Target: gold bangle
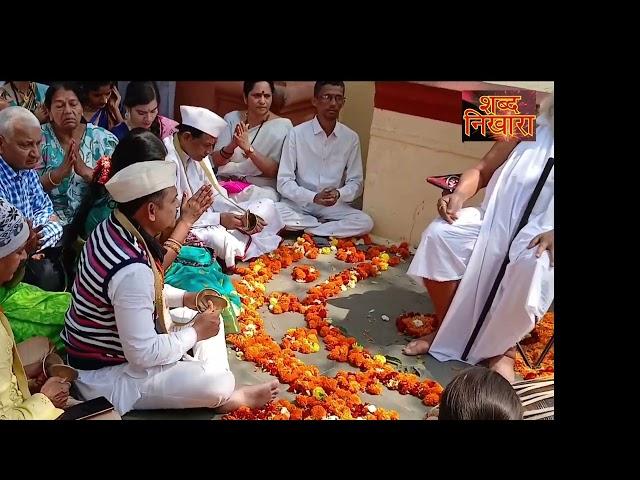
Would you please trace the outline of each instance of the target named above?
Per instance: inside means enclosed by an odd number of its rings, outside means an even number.
[[[166,241],[174,243],[179,246],[182,247],[183,245],[184,244],[178,241],[173,238],[169,237]]]
[[[180,252],[180,248],[179,248],[174,245],[170,243],[165,241],[163,245],[165,247],[175,252],[177,256]]]
[[[55,183],[52,178],[51,173],[51,171],[49,171],[48,174],[48,179],[53,186],[57,186],[61,185],[62,182],[60,180],[60,183]]]
[[[167,238],[169,239],[165,240],[164,245],[172,245],[173,247],[173,249],[178,249],[176,250],[180,251],[183,245],[179,242],[174,239],[170,238]]]

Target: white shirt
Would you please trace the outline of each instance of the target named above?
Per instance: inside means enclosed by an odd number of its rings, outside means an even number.
[[[155,329],[155,323],[153,319],[154,303],[154,280],[152,270],[146,265],[135,263],[120,269],[108,283],[108,295],[113,305],[118,333],[126,359],[132,366],[142,369],[171,364],[180,360],[197,342],[197,333],[193,327],[188,327],[176,332],[165,334],[158,334]],[[164,295],[166,304],[170,308],[183,306],[184,291],[168,285],[164,285]]]
[[[316,117],[295,127],[290,131],[282,153],[277,180],[277,189],[283,197],[288,198],[299,204],[313,203],[314,196],[324,188],[337,188],[340,193],[339,202],[352,202],[361,194],[363,182],[363,173],[359,137],[355,132],[338,121],[333,132],[327,137]]]
[[[202,167],[207,168],[213,173],[209,157],[202,160],[203,165],[192,159],[180,148],[179,141],[176,134],[163,140],[168,152],[165,160],[176,162],[177,172],[177,181],[176,185],[179,201],[181,201],[183,195],[187,192],[191,196],[196,193],[198,189],[205,185],[211,184],[206,175]],[[229,204],[223,199],[221,194],[213,187],[213,194],[214,200],[212,205],[209,209],[205,211],[194,225],[194,228],[203,228],[209,226],[220,225],[220,212],[224,212],[229,210]],[[226,192],[219,184],[218,186],[221,190]]]

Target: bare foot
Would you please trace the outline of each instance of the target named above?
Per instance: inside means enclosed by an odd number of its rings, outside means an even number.
[[[263,406],[267,403],[275,399],[278,393],[278,388],[279,382],[276,380],[260,384],[248,386],[243,386],[235,390],[227,402],[216,410],[219,413],[227,413],[236,410],[242,406],[246,406],[250,408],[259,408]]]
[[[419,355],[427,353],[436,335],[437,331],[422,337],[413,340],[407,344],[403,350],[403,354],[411,356]]]
[[[483,362],[488,368],[500,374],[512,384],[515,380],[515,349],[511,349],[503,355],[490,358]]]

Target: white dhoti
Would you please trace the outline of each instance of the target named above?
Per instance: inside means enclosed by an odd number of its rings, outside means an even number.
[[[280,197],[275,188],[267,186],[250,185],[240,192],[236,193],[230,193],[229,197],[237,203],[255,201],[264,199],[273,201],[274,203],[279,201]]]
[[[327,237],[331,236],[341,238],[364,235],[370,232],[373,227],[373,221],[369,215],[346,204],[338,202],[331,207],[327,207],[312,203],[300,205],[284,197],[276,206],[286,227],[291,230],[302,230],[312,235]]]
[[[461,280],[459,287],[429,351],[438,360],[462,360],[462,356],[504,259],[509,244],[548,158],[554,155],[553,131],[544,124],[538,126],[536,142],[523,142],[518,145],[509,158],[494,174],[488,186],[483,205],[479,208],[465,208],[460,211],[458,219],[451,225],[440,219],[434,220],[425,231],[408,272],[411,276],[439,281]],[[554,174],[552,170],[540,194],[527,223],[514,240],[509,251],[510,262],[482,327],[465,361],[475,364],[485,359],[503,354],[533,329],[536,321],[547,311],[554,298],[554,273],[548,252],[537,258],[534,250],[526,247],[536,235],[554,229]]]
[[[214,199],[213,206],[203,213],[200,218],[193,226],[193,233],[204,242],[206,246],[213,248],[218,256],[224,259],[227,267],[235,266],[236,259],[248,260],[273,251],[278,247],[282,239],[277,234],[285,227],[273,200],[267,199],[252,200],[240,203],[236,202],[240,207],[247,209],[263,218],[268,225],[260,232],[251,236],[238,231],[229,231],[221,225],[219,215],[224,212],[243,213],[229,201],[227,192],[219,184],[213,172],[209,159],[206,158],[199,162],[187,157],[180,147],[179,140],[175,136],[164,139],[164,143],[168,152],[166,160],[174,162],[177,167],[177,177],[176,186],[179,198],[186,194],[193,195],[201,187],[208,184],[213,187]]]
[[[105,396],[114,406],[116,411],[122,415],[133,409],[174,409],[197,408],[216,408],[227,402],[235,388],[235,379],[229,367],[223,323],[220,321],[220,330],[215,337],[196,343],[193,349],[194,356],[185,355],[182,360],[171,364],[144,369],[133,367],[130,363],[93,370],[79,370],[79,379],[74,383],[85,400]],[[176,309],[179,316],[186,309]],[[190,318],[197,312],[190,311]]]
[[[243,208],[249,210],[264,219],[267,225],[262,231],[250,236],[237,230],[228,230],[221,225],[201,227],[197,223],[192,231],[209,247],[213,248],[218,256],[224,259],[225,263],[228,267],[235,265],[236,259],[248,260],[273,251],[278,247],[282,239],[278,234],[285,226],[273,200],[263,199],[256,201],[238,203]],[[242,213],[235,207],[225,202],[221,201],[215,204],[219,212],[227,212]]]

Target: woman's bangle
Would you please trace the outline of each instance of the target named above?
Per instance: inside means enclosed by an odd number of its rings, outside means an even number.
[[[181,248],[176,246],[176,245],[167,241],[165,241],[163,245],[164,247],[173,251],[177,254],[175,255],[179,255],[180,251]]]
[[[174,244],[178,247],[182,247],[183,245],[182,243],[178,241],[171,237],[170,237],[168,238],[167,238],[166,242],[169,242]]]
[[[53,186],[58,186],[62,183],[61,181],[58,183],[54,182],[51,175],[51,171],[49,171],[48,174],[48,179]]]
[[[176,240],[172,238],[168,238],[163,244],[163,246],[170,249],[176,253],[176,255],[180,255],[179,254],[183,245],[179,242]]]

